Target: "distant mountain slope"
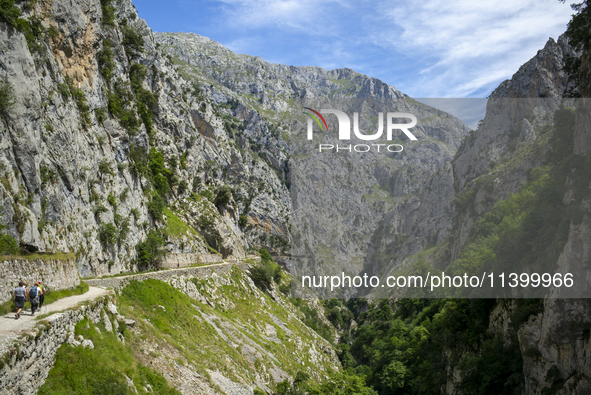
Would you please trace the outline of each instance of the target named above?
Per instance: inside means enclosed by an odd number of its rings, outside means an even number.
[[[577,287],[571,295],[585,297],[589,288],[587,272],[591,261],[591,168],[588,99],[570,99],[564,97],[571,84],[562,68],[564,56],[581,56],[573,50],[562,36],[557,43],[552,39],[509,80],[505,81],[490,95],[485,118],[477,130],[469,134],[450,164],[453,169],[446,177],[453,177],[452,203],[448,208],[453,224],[446,238],[411,255],[417,228],[402,238],[391,229],[392,217],[385,216],[379,228],[383,233],[374,242],[374,254],[383,258],[382,276],[400,273],[412,266],[419,270],[444,271],[449,275],[477,272],[573,273]],[[591,326],[591,299],[556,299],[562,290],[558,290],[548,299],[500,299],[491,306],[485,337],[467,348],[465,343],[449,344],[435,357],[446,366],[446,377],[440,380],[445,386],[445,393],[465,393],[465,384],[476,377],[491,377],[492,381],[481,385],[506,384],[517,377],[498,377],[477,366],[478,358],[520,350],[516,372],[523,375],[522,389],[515,389],[526,394],[556,394],[587,393],[590,389],[591,365],[586,357],[591,347],[587,334]],[[435,176],[425,191],[436,189],[440,181]],[[492,347],[486,339],[495,339],[504,346]],[[377,241],[389,238],[392,243],[380,245]],[[374,289],[375,298],[388,294]],[[415,317],[423,317],[428,308]],[[465,295],[460,288],[455,295]]]
[[[349,273],[357,273],[372,254],[367,242],[386,213],[391,210],[396,211],[397,225],[392,229],[396,233],[409,231],[418,220],[430,221],[425,231],[416,237],[414,251],[423,247],[433,238],[443,238],[451,225],[451,217],[437,207],[448,205],[451,194],[442,190],[453,190],[452,177],[442,178],[441,190],[422,206],[429,207],[428,212],[422,212],[420,197],[424,187],[437,171],[448,172],[452,169],[446,166],[453,158],[462,138],[468,134],[468,128],[455,117],[415,101],[381,81],[346,69],[326,70],[316,67],[299,67],[271,64],[257,57],[235,54],[213,40],[191,33],[155,33],[156,42],[177,66],[177,70],[186,78],[216,89],[249,107],[256,109],[262,116],[281,131],[279,136],[287,145],[272,139],[260,140],[257,131],[247,127],[244,132],[248,138],[260,142],[262,152],[275,163],[282,160],[275,153],[285,148],[290,154],[295,147],[289,123],[293,104],[323,98],[337,106],[356,99],[375,98],[392,101],[399,110],[415,114],[420,121],[413,131],[419,138],[418,142],[406,142],[404,154],[330,155],[292,156],[290,164],[292,206],[299,208],[298,216],[292,217],[292,236],[304,241],[299,245],[293,245],[292,255],[310,254],[325,257],[325,262],[336,262]],[[323,194],[317,194],[309,187],[317,185],[322,182]],[[241,107],[232,110],[232,116],[241,118]],[[301,233],[302,228],[315,229],[313,233]],[[332,229],[339,229],[340,236],[332,237]],[[346,180],[356,180],[354,187]]]

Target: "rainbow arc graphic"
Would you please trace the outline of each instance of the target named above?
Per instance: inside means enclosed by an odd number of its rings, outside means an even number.
[[[305,114],[310,116],[313,120],[314,119],[319,126],[322,131],[322,125],[320,121],[321,119],[327,132],[328,132],[328,127],[326,122],[322,115],[317,111],[311,108],[305,107],[303,107],[307,110],[311,111],[314,114],[309,113],[305,113]]]

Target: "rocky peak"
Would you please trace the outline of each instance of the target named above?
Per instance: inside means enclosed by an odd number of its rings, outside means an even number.
[[[497,163],[512,153],[511,146],[515,143],[512,130],[518,129],[521,122],[533,123],[538,127],[548,122],[547,116],[556,109],[568,88],[567,77],[562,69],[563,60],[566,55],[577,56],[562,35],[557,42],[550,38],[544,48],[518,70],[511,79],[501,83],[490,96],[485,117],[477,131],[470,135],[459,151],[454,163],[454,169],[459,187],[462,188],[471,180],[491,169]]]
[[[518,71],[510,79],[503,82],[491,93],[490,98],[546,98],[559,99],[563,97],[568,87],[567,77],[563,69],[563,59],[567,56],[580,56],[580,53],[576,53],[568,43],[568,41],[562,34],[557,41],[550,37],[543,49],[539,50],[537,54],[531,59],[520,67]]]

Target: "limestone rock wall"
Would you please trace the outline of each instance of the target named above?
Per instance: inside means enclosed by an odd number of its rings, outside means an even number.
[[[223,122],[224,109],[215,107],[229,99],[211,86],[200,87],[185,80],[157,48],[150,29],[129,0],[112,1],[116,15],[112,23],[106,20],[99,0],[77,0],[73,2],[38,2],[28,9],[22,8],[23,19],[39,18],[47,33],[37,40],[37,49],[30,50],[24,35],[5,23],[0,23],[0,66],[15,99],[0,121],[0,221],[20,244],[30,250],[52,253],[77,253],[78,270],[83,277],[138,270],[136,245],[144,240],[151,229],[169,232],[167,248],[172,252],[204,254],[218,247],[225,257],[242,258],[250,246],[273,248],[273,243],[262,243],[259,236],[288,238],[286,222],[289,209],[289,196],[279,161],[275,164],[282,172],[273,172],[273,164],[250,152],[237,149]],[[198,219],[207,214],[207,220],[196,227],[181,225],[174,211],[157,220],[149,211],[153,184],[146,172],[135,172],[134,162],[156,152],[161,153],[165,167],[175,174],[169,178],[172,188],[164,197],[169,207],[184,201],[194,193],[209,195],[208,203],[196,214]],[[153,115],[149,131],[140,114],[140,105],[130,82],[133,64],[146,72],[140,87],[154,96],[157,102],[149,109]],[[250,201],[251,212],[262,211],[261,204],[265,204],[265,214],[272,216],[274,227],[265,228],[252,219],[248,228],[237,226],[242,209],[237,201]],[[270,132],[266,122],[251,109],[245,125],[258,124],[258,141],[266,140]],[[213,205],[217,192],[223,184],[235,191],[228,203]],[[120,106],[130,115],[122,120],[113,107],[115,91],[119,94]],[[144,45],[132,49],[128,44],[130,34],[142,36]],[[111,62],[109,79],[104,69],[105,59]],[[142,155],[133,157],[134,148],[142,150]],[[265,190],[257,188],[263,182]]]
[[[86,317],[96,323],[100,321],[104,305],[104,300],[99,300],[86,306],[82,306],[77,310],[72,310],[51,315],[32,331],[17,340],[10,350],[4,352],[0,361],[0,388],[2,393],[24,395],[34,394],[45,381],[50,370],[54,363],[56,353],[60,346],[66,342],[69,338],[74,336],[75,325],[81,320]]]
[[[26,259],[5,260],[0,262],[0,303],[7,301],[12,299],[12,293],[20,281],[26,282],[30,286],[40,280],[52,290],[70,289],[80,284],[80,279],[76,262],[74,258],[65,260],[57,259],[46,259],[24,260]]]
[[[188,254],[174,253],[167,255],[166,260],[162,263],[162,267],[167,268],[173,268],[184,267],[193,265],[198,264],[210,264],[219,263],[223,261],[222,255],[210,254]]]

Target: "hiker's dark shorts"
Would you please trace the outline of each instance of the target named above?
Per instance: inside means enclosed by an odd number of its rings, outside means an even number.
[[[24,297],[15,297],[15,305],[18,310],[18,308],[22,308],[24,307],[25,299]]]

